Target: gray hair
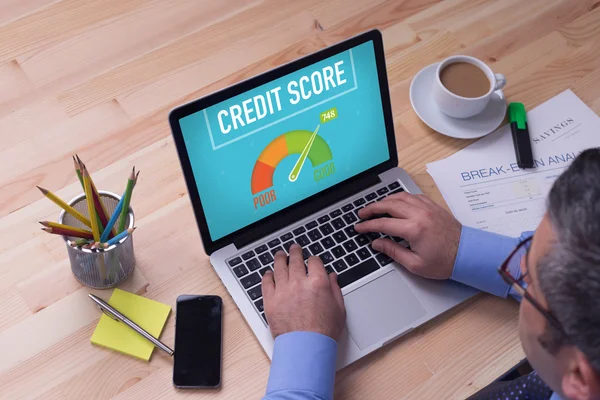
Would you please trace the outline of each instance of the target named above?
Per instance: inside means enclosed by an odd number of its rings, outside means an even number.
[[[569,344],[576,346],[586,357],[596,371],[600,372],[600,148],[585,150],[575,159],[570,167],[555,181],[548,198],[548,213],[557,241],[553,248],[541,261],[538,268],[538,274],[541,288],[550,309],[563,327],[566,337],[549,324],[540,340],[547,349],[554,353],[564,345]]]

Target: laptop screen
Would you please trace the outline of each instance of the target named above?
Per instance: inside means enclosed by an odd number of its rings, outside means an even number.
[[[180,119],[179,123],[211,237],[214,241],[295,204],[332,186],[359,174],[389,159],[389,153],[373,42],[369,41]]]

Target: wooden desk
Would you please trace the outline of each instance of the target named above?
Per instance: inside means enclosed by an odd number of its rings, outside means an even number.
[[[197,398],[258,399],[264,392],[270,363],[204,255],[167,122],[167,112],[173,107],[368,29],[379,28],[384,36],[400,161],[426,193],[443,205],[441,196],[425,170],[425,163],[448,156],[470,143],[437,135],[420,122],[410,107],[408,92],[411,77],[422,67],[458,52],[479,57],[507,77],[506,96],[531,108],[569,87],[596,111],[600,112],[600,12],[599,0],[453,0],[441,2],[434,0],[252,0],[4,0],[0,6],[0,309],[0,397],[57,399],[128,398]],[[157,350],[149,364],[90,345],[89,340],[100,314],[87,298],[88,289],[73,279],[62,240],[39,231],[36,220],[55,219],[59,211],[34,188],[37,183],[68,199],[81,191],[72,169],[71,155],[76,152],[85,160],[100,188],[120,193],[132,164],[142,171],[133,199],[139,228],[134,237],[139,267],[122,287],[173,306],[181,293],[214,293],[225,298],[223,387],[218,391],[176,391],[171,385],[171,360]],[[339,399],[414,399],[465,398],[523,359],[516,331],[518,306],[513,302],[481,295],[338,373],[335,397]],[[171,315],[161,339],[173,345],[174,320]],[[111,292],[92,291],[107,299]]]

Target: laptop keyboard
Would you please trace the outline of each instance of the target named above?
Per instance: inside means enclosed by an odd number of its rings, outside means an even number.
[[[320,257],[328,274],[334,271],[338,274],[338,283],[342,288],[370,274],[394,261],[384,254],[374,250],[371,245],[372,241],[381,237],[387,237],[408,247],[408,243],[401,238],[386,236],[378,233],[358,234],[354,229],[354,225],[359,222],[358,211],[370,203],[381,200],[387,196],[404,190],[398,182],[394,182],[357,199],[351,201],[339,208],[318,217],[278,237],[229,259],[227,263],[262,318],[267,322],[263,306],[261,280],[266,271],[273,270],[274,256],[279,250],[284,250],[288,255],[290,246],[294,243],[301,245],[305,261],[312,255]]]

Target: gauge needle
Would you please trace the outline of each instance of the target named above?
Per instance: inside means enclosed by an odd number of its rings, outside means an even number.
[[[320,127],[320,123],[316,128],[309,140],[305,146],[300,156],[289,175],[289,181],[294,182],[296,181],[302,169],[306,159],[316,137],[318,131]]]

